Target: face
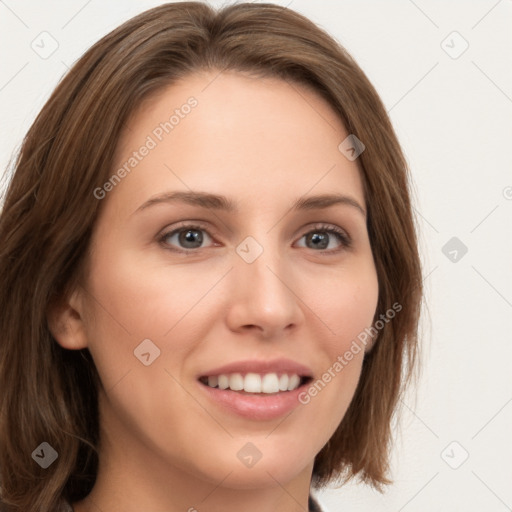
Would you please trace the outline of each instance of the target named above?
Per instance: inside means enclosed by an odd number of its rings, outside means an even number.
[[[95,194],[104,202],[93,235],[87,280],[79,294],[77,310],[83,322],[84,342],[93,356],[103,385],[100,395],[101,430],[111,465],[125,457],[127,445],[141,467],[176,470],[192,479],[219,483],[235,490],[292,481],[300,472],[311,472],[314,458],[333,433],[350,405],[360,374],[364,351],[360,351],[339,370],[340,360],[358,334],[371,325],[377,305],[378,283],[367,230],[363,186],[356,161],[349,161],[337,147],[349,135],[330,106],[313,91],[275,79],[252,78],[236,72],[192,75],[146,101],[131,118],[117,149],[112,181]],[[340,201],[312,200],[315,196],[336,194]],[[308,391],[319,378],[324,383],[313,396]]]

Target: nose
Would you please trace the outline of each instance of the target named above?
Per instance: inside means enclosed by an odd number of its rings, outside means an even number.
[[[252,331],[261,338],[270,339],[282,337],[298,327],[303,320],[303,313],[297,277],[289,263],[282,259],[276,250],[266,247],[256,259],[250,263],[238,255],[234,254],[234,267],[230,274],[230,295],[226,320],[230,329],[236,332]]]

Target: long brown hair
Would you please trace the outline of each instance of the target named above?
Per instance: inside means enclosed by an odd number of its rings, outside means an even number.
[[[396,303],[402,306],[394,319],[383,326],[371,351],[365,355],[361,378],[348,411],[331,439],[315,458],[312,483],[317,489],[337,479],[347,480],[355,476],[379,489],[392,482],[387,477],[391,433],[391,420],[417,360],[418,322],[422,296],[422,281],[415,226],[410,204],[408,167],[383,104],[362,70],[335,40],[302,15],[274,4],[239,3],[217,11],[200,2],[169,3],[142,13],[102,38],[83,55],[59,84],[26,135],[16,161],[0,218],[0,482],[5,510],[54,511],[61,496],[73,503],[88,495],[95,481],[98,459],[97,371],[87,349],[72,351],[61,348],[49,332],[47,317],[49,303],[73,290],[84,269],[90,238],[102,202],[92,193],[112,175],[113,155],[127,118],[145,97],[196,71],[208,69],[244,71],[306,85],[321,94],[339,116],[348,132],[362,141],[367,149],[358,157],[368,210],[367,226],[379,280],[379,298],[375,321]],[[44,441],[58,452],[58,462],[43,470],[30,455]]]

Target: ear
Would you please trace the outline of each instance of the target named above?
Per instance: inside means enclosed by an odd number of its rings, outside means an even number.
[[[69,297],[62,297],[52,302],[49,306],[47,312],[47,318],[50,331],[57,342],[64,348],[71,350],[77,350],[85,348],[88,346],[84,320],[83,296],[77,288]]]

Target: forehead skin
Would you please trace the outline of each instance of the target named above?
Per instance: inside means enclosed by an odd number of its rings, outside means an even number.
[[[127,162],[131,155],[151,138],[157,144],[107,196],[107,202],[116,203],[116,208],[125,218],[149,196],[169,190],[199,190],[228,195],[240,201],[240,215],[257,206],[259,214],[268,217],[269,228],[287,211],[293,200],[302,195],[338,192],[353,196],[365,208],[364,191],[357,163],[347,160],[337,148],[348,134],[337,115],[322,97],[301,85],[272,78],[254,78],[238,72],[208,73],[193,74],[150,97],[133,113],[121,138],[116,153],[114,171]],[[160,127],[193,96],[198,103],[167,133]],[[114,199],[121,188],[126,189],[122,204]],[[160,128],[160,141],[154,133]]]

